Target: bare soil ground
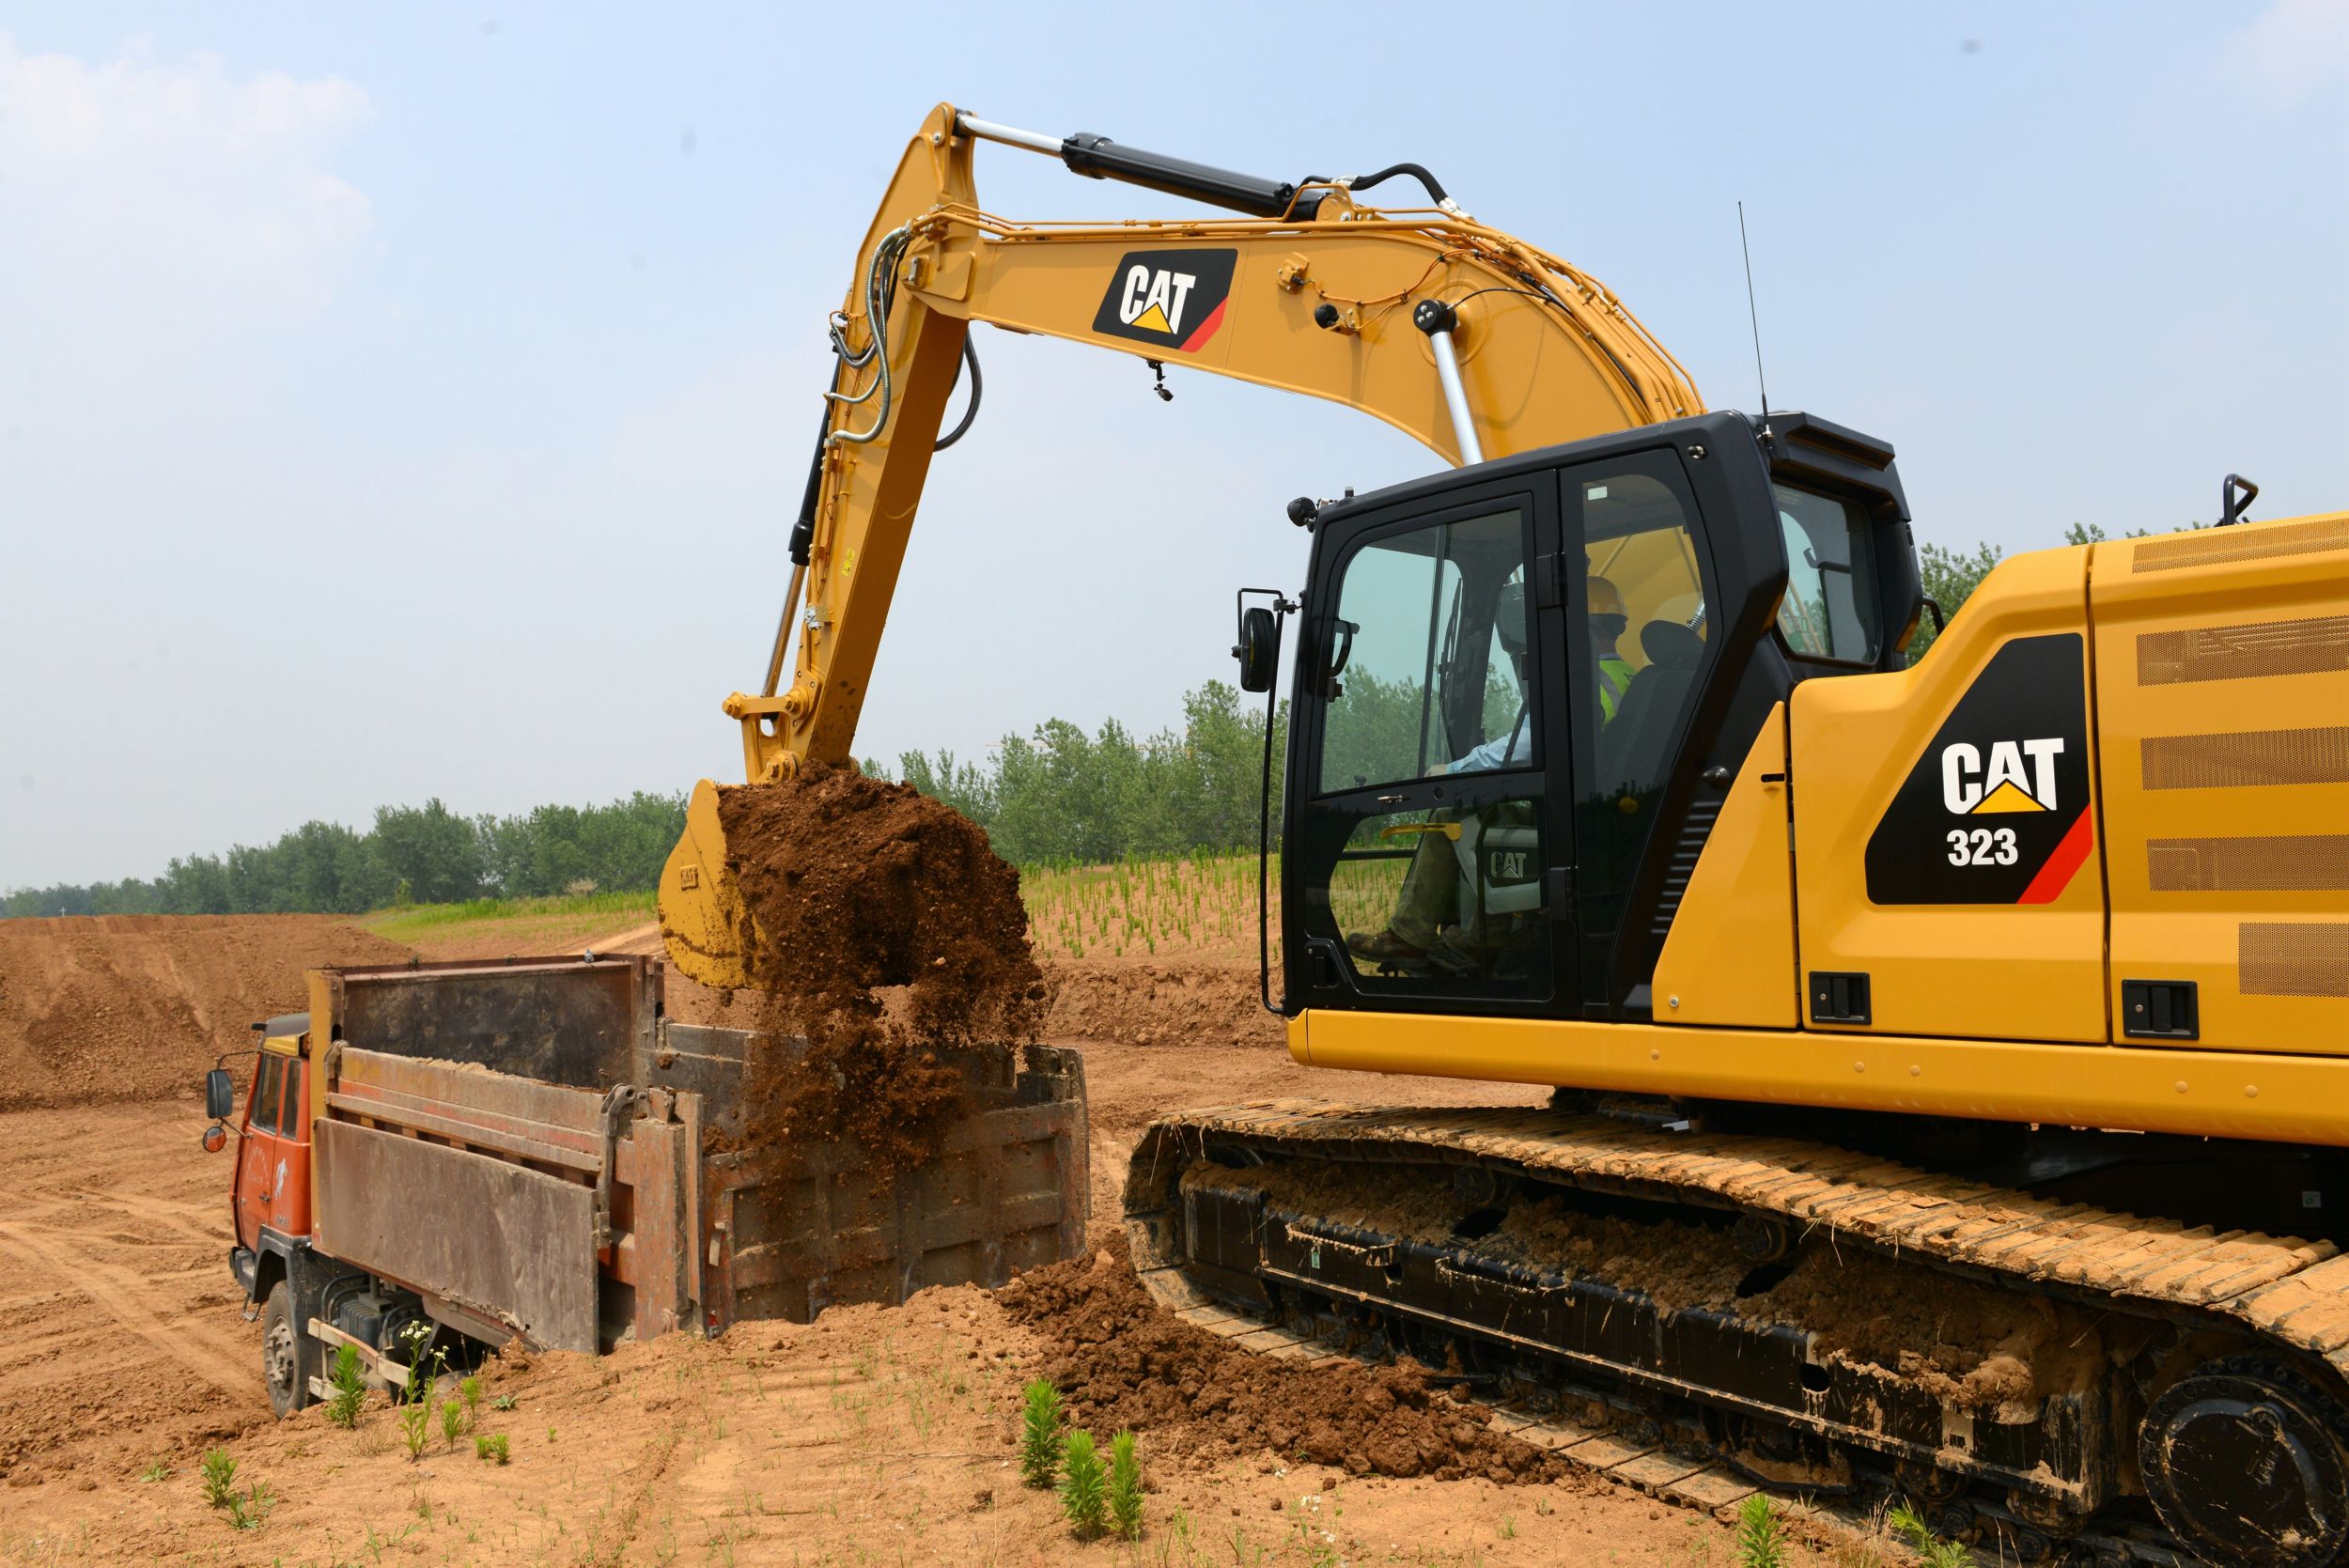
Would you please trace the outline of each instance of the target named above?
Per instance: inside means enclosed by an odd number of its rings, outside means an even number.
[[[0,1144],[12,1153],[11,1201],[0,1214],[0,1563],[958,1563],[1341,1564],[1730,1563],[1727,1527],[1584,1476],[1409,1480],[1349,1475],[1343,1463],[1292,1465],[1266,1448],[1174,1418],[1142,1426],[1150,1531],[1139,1545],[1072,1542],[1048,1497],[1020,1487],[1013,1463],[1019,1382],[1072,1354],[1065,1324],[1016,1322],[997,1296],[970,1288],[929,1293],[904,1309],[844,1308],[813,1326],[751,1325],[712,1342],[677,1336],[597,1360],[556,1355],[492,1368],[477,1430],[507,1437],[510,1465],[475,1460],[470,1435],[410,1460],[391,1411],[372,1407],[354,1433],[332,1427],[318,1409],[276,1424],[260,1391],[257,1328],[242,1321],[226,1269],[228,1158],[201,1153],[193,1104],[152,1102],[0,1112]],[[1182,1020],[1254,997],[1253,966],[1144,966],[1170,1005],[1148,1043],[1085,1042],[1093,1119],[1097,1248],[1123,1250],[1114,1218],[1126,1153],[1149,1117],[1178,1106],[1298,1092],[1439,1104],[1533,1097],[1538,1090],[1305,1071],[1288,1059],[1275,1027],[1244,1042],[1189,1038]],[[255,1531],[240,1531],[201,1496],[200,1456],[216,1445],[237,1457],[239,1488],[259,1483],[274,1499]],[[105,933],[71,934],[89,972],[165,988],[174,972],[107,955]],[[1328,1405],[1341,1368],[1283,1367],[1296,1386],[1257,1390],[1268,1407]],[[673,1013],[728,1011],[672,976]],[[603,950],[657,947],[657,931],[589,934]],[[362,955],[327,930],[304,963]],[[213,939],[241,954],[255,937],[223,922]],[[1788,1561],[1835,1560],[1797,1545]],[[433,945],[427,957],[476,955]]]

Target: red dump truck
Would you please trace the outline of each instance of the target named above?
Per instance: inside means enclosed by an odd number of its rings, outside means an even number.
[[[682,1328],[716,1333],[745,1318],[809,1319],[835,1303],[900,1301],[926,1285],[988,1283],[1080,1250],[1088,1215],[1085,1094],[1075,1051],[1030,1046],[1019,1067],[994,1052],[942,1053],[966,1070],[969,1109],[932,1160],[889,1178],[875,1174],[855,1144],[766,1144],[744,1127],[745,1076],[783,1068],[801,1043],[744,1030],[679,1024],[663,1016],[663,966],[654,958],[588,955],[571,958],[332,968],[309,971],[309,1010],[261,1022],[242,1116],[233,1125],[235,1079],[225,1064],[207,1075],[208,1148],[236,1144],[232,1273],[264,1322],[263,1372],[281,1417],[320,1396],[330,1347],[355,1345],[371,1382],[400,1389],[416,1358],[437,1351],[457,1365],[508,1343],[586,1353]]]

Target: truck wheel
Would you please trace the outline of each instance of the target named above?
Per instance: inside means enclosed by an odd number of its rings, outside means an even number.
[[[288,1284],[281,1280],[268,1295],[263,1316],[264,1330],[262,1354],[264,1375],[274,1414],[281,1420],[312,1404],[310,1379],[319,1372],[320,1358],[318,1345],[296,1322]]]

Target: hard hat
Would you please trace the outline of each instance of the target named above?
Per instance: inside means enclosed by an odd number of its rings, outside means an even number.
[[[1611,581],[1602,576],[1593,575],[1589,580],[1589,613],[1593,615],[1611,615],[1628,618],[1621,594]]]

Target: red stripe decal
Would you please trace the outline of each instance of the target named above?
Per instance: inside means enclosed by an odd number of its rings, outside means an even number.
[[[2091,814],[2084,809],[2016,902],[2027,905],[2051,903],[2063,893],[2088,856],[2092,846]]]
[[[1196,351],[1221,326],[1228,301],[1219,303],[1210,314],[1179,347],[1180,351],[1187,352]]]

